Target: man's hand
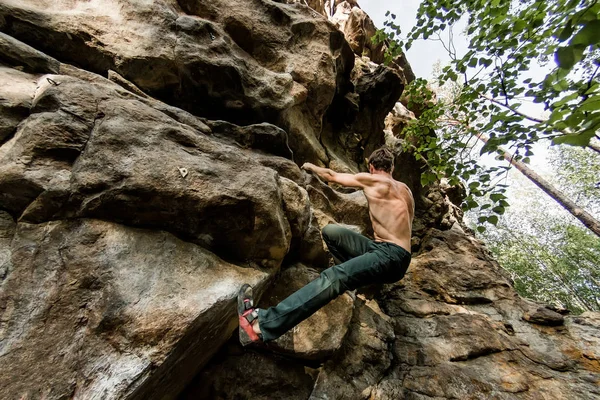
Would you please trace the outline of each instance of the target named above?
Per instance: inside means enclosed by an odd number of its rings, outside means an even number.
[[[301,168],[304,170],[311,172],[315,172],[315,168],[317,168],[317,166],[311,163],[307,163],[309,162],[305,163],[304,163]]]

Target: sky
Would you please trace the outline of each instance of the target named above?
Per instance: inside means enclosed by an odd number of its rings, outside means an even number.
[[[359,5],[372,19],[378,28],[384,27],[384,22],[389,18],[384,16],[388,10],[396,16],[396,23],[401,26],[403,38],[409,33],[415,24],[416,14],[421,0],[360,0]],[[427,79],[433,78],[432,73],[433,66],[439,61],[445,66],[450,62],[450,58],[440,41],[428,40],[417,40],[407,52],[407,58],[416,76]],[[456,48],[458,57],[464,55],[468,49],[467,38],[463,33],[467,21],[460,21],[453,27],[454,37],[454,44]],[[536,117],[541,117],[544,109],[538,104],[524,103],[520,109],[524,113]],[[524,74],[523,78],[545,76],[549,69],[532,64],[532,68]],[[448,43],[448,36],[442,38]]]
[[[410,32],[415,22],[415,17],[421,0],[359,0],[359,5],[372,19],[378,28],[382,27],[387,18],[385,15],[388,10],[396,15],[396,23],[401,26],[403,37]],[[429,40],[419,40],[412,48],[407,51],[407,57],[411,65],[416,76],[427,79],[431,78],[432,67],[438,60],[445,64],[449,62],[450,58],[440,42]],[[455,43],[457,47],[457,51],[459,55],[466,53],[467,49],[467,43],[463,36],[458,34],[462,29],[461,25],[455,28]]]

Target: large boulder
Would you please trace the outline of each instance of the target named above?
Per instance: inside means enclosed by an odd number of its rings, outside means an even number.
[[[194,382],[186,388],[179,399],[184,400],[211,399],[234,400],[245,399],[268,400],[304,400],[309,397],[314,385],[315,375],[318,371],[306,366],[300,361],[254,349],[243,349],[239,344],[232,341],[225,346],[211,361]]]
[[[509,277],[463,224],[459,204],[463,190],[440,181],[421,188],[420,173],[427,167],[408,151],[401,127],[414,116],[397,105],[404,86],[414,78],[403,55],[388,68],[381,65],[371,47],[372,25],[354,0],[176,0],[68,0],[4,0],[0,5],[0,353],[1,399],[173,399],[199,373],[184,398],[355,398],[359,399],[490,398],[597,398],[599,318],[594,312],[572,318],[566,311],[517,297]],[[356,294],[343,295],[270,347],[251,350],[237,344],[236,292],[245,281],[253,285],[259,306],[275,303],[331,264],[319,231],[327,224],[338,223],[372,237],[366,197],[359,191],[328,184],[298,168],[305,160],[347,173],[365,170],[364,158],[385,142],[394,150],[398,168],[394,175],[412,187],[417,206],[412,238],[413,262],[402,282],[377,288],[369,301]],[[350,11],[342,31],[332,21],[342,8]],[[384,134],[384,118],[394,108],[397,113]]]
[[[104,76],[113,71],[134,84],[147,94],[198,115],[246,124],[267,121],[276,123],[290,132],[290,141],[304,160],[327,162],[326,152],[318,141],[322,119],[341,82],[348,80],[354,58],[342,34],[321,15],[301,3],[287,4],[263,0],[255,2],[228,0],[195,1],[155,0],[147,2],[113,1],[88,2],[82,1],[53,3],[51,8],[45,0],[9,0],[0,4],[0,30],[23,42],[31,45],[62,62],[74,64]]]
[[[328,150],[332,166],[338,171],[349,172],[355,172],[367,170],[365,161],[373,151],[385,144],[384,132],[384,118],[391,111],[401,95],[404,88],[401,77],[395,70],[374,63],[365,58],[356,60],[355,67],[352,72],[352,82],[355,88],[353,92],[339,92],[334,99],[325,119],[326,124],[322,136],[322,140]]]
[[[230,142],[210,138],[209,134],[177,122],[164,113],[148,106],[117,86],[106,83],[94,83],[63,75],[48,75],[38,79],[38,86],[30,116],[21,122],[13,138],[0,148],[0,198],[4,208],[22,220],[37,223],[54,219],[87,217],[105,219],[133,225],[167,230],[181,237],[203,245],[232,259],[253,261],[265,266],[278,266],[290,246],[291,232],[282,204],[279,175],[272,169],[262,166],[250,151],[234,145],[238,135],[236,126],[222,127],[217,134],[230,138]],[[257,135],[264,131],[264,125],[244,129]],[[269,234],[268,243],[261,239]]]
[[[341,351],[325,363],[318,376],[310,400],[338,398],[349,399],[362,399],[369,398],[371,392],[379,381],[384,377],[392,361],[389,350],[394,338],[394,331],[389,318],[381,312],[376,302],[366,301],[359,297],[348,337]]]
[[[232,265],[199,246],[181,240],[166,232],[138,229],[99,220],[79,219],[72,221],[56,221],[37,224],[19,223],[11,247],[12,263],[0,289],[1,318],[0,343],[2,385],[0,395],[3,399],[20,398],[140,398],[171,396],[181,390],[197,369],[207,362],[236,326],[235,297],[241,284],[247,282],[263,289],[269,274]]]

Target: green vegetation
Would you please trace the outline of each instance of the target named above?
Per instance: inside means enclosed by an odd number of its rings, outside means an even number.
[[[522,199],[517,207],[513,207],[499,219],[496,229],[489,229],[482,235],[495,257],[505,269],[509,271],[515,283],[515,287],[521,295],[537,300],[552,303],[569,309],[576,313],[587,311],[600,311],[600,239],[585,229],[570,215],[566,213],[546,198],[540,197],[535,188],[521,177],[516,175],[518,189],[512,188],[517,192],[514,197]],[[600,200],[598,182],[600,178],[600,163],[592,161],[598,158],[591,150],[571,147],[559,147],[553,149],[550,154],[551,165],[555,171],[553,182],[562,190],[574,197],[591,210],[600,210]],[[585,165],[585,169],[577,170],[577,165]]]
[[[487,167],[472,153],[478,139],[486,142],[480,151],[481,155],[499,153],[499,159],[507,156],[500,146],[508,148],[514,160],[528,163],[533,155],[534,144],[542,140],[549,140],[558,145],[592,146],[590,139],[600,137],[600,83],[598,77],[600,65],[600,5],[599,1],[563,0],[516,0],[512,1],[488,0],[424,0],[419,8],[416,27],[403,39],[400,27],[394,23],[394,14],[372,40],[377,42],[384,41],[388,44],[388,59],[392,59],[419,39],[436,39],[443,43],[452,61],[439,72],[439,86],[455,83],[450,95],[437,102],[432,101],[433,94],[425,80],[417,79],[405,90],[410,100],[409,108],[424,106],[426,111],[404,131],[407,136],[417,138],[416,154],[427,161],[431,170],[423,175],[422,183],[427,184],[445,175],[453,184],[466,181],[470,192],[463,205],[465,209],[488,210],[481,213],[480,222],[496,224],[508,205],[502,179],[508,167]],[[467,18],[466,33],[470,48],[465,55],[459,57],[454,48],[452,27],[461,18]],[[532,117],[519,110],[526,101],[542,104],[547,111],[547,118]],[[600,224],[589,215],[577,217],[599,236]],[[543,66],[548,73],[537,77],[529,71],[531,66]]]

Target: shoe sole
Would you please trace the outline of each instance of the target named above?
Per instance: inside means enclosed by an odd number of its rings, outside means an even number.
[[[244,284],[239,290],[237,298],[238,318],[243,318],[242,316],[246,309],[244,299],[250,299],[253,303],[252,291],[252,287],[248,284]],[[246,346],[254,342],[240,325],[238,329],[239,333],[239,340],[242,346]]]

